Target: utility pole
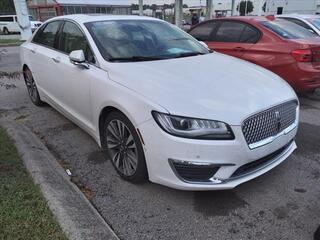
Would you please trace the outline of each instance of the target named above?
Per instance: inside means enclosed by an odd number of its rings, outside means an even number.
[[[17,16],[18,23],[21,31],[21,40],[27,40],[32,36],[31,27],[28,11],[27,4],[25,0],[14,0],[14,4]]]
[[[231,16],[234,16],[235,2],[235,0],[232,0],[231,5]]]
[[[258,16],[262,16],[262,9],[264,2],[263,0],[259,0],[258,3],[258,10],[257,14]]]
[[[183,12],[183,3],[182,5],[183,0],[175,0],[175,25],[181,28],[182,28],[182,24]]]
[[[248,1],[246,0],[245,9],[245,15],[246,17],[247,11]]]
[[[143,16],[143,0],[139,0],[139,15],[142,16]]]
[[[213,1],[211,0],[207,0],[206,3],[206,20],[208,20],[212,18],[212,17]]]

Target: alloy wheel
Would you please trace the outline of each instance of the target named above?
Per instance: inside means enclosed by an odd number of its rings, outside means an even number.
[[[30,71],[26,71],[25,80],[28,92],[30,97],[33,102],[36,102],[37,101],[38,93],[36,85],[34,80]]]
[[[128,177],[134,175],[137,169],[138,163],[138,150],[133,136],[128,127],[121,121],[116,119],[109,122],[107,126],[106,133],[106,143],[111,159],[113,162],[115,167],[123,174]]]

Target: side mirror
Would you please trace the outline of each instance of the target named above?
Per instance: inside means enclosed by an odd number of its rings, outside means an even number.
[[[85,56],[83,50],[74,50],[76,51],[72,51],[69,55],[70,62],[77,66],[82,67],[88,69],[89,69],[89,65],[86,61]]]

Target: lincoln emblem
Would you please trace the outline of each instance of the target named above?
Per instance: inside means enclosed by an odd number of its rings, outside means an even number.
[[[281,126],[281,119],[280,112],[278,111],[275,112],[276,122],[277,132],[280,132]]]

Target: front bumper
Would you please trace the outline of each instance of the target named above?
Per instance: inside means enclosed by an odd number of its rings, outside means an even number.
[[[139,126],[145,145],[144,146],[145,153],[150,181],[174,188],[184,190],[213,190],[232,189],[240,184],[262,175],[278,165],[291,155],[296,148],[296,144],[293,140],[297,132],[297,128],[295,128],[285,135],[278,136],[274,141],[266,145],[250,150],[245,140],[240,126],[231,126],[235,136],[235,140],[213,141],[186,139],[172,136],[163,131],[156,123],[153,118]],[[172,165],[172,161],[186,162],[196,165],[213,165],[219,167],[210,180],[206,182],[192,181],[188,181],[179,176]],[[251,170],[237,176],[233,175],[240,167],[265,157],[277,151],[282,148],[284,149],[267,162]]]

